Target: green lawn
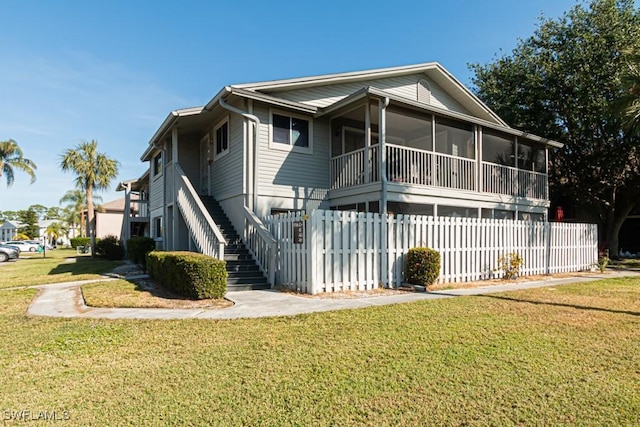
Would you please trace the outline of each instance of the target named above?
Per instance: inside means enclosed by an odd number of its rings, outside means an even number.
[[[52,283],[99,278],[101,273],[108,272],[121,263],[114,261],[110,261],[100,258],[93,258],[89,255],[77,255],[75,250],[71,249],[48,250],[45,254],[22,253],[18,260],[0,264],[0,289],[12,287]]]
[[[0,290],[0,366],[2,374],[1,411],[67,411],[71,421],[64,425],[301,425],[394,425],[639,425],[640,415],[640,279],[620,279],[499,294],[279,318],[226,321],[189,320],[167,321],[123,321],[26,318],[24,313],[36,290]]]

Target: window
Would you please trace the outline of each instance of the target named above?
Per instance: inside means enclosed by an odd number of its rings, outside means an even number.
[[[155,218],[153,223],[154,227],[153,232],[153,236],[156,238],[162,238],[163,236],[162,223],[162,218],[163,217],[159,216]]]
[[[162,152],[159,152],[153,159],[153,175],[156,176],[162,173]]]
[[[216,159],[221,157],[228,153],[229,149],[229,123],[227,118],[222,121],[215,128],[215,157]]]
[[[303,151],[308,151],[311,147],[311,125],[310,121],[301,117],[298,117],[272,113],[271,119],[271,135],[272,147],[278,148],[289,147]]]

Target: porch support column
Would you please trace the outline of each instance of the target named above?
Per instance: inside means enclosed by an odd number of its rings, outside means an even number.
[[[125,201],[124,205],[123,226],[122,234],[121,239],[125,244],[126,249],[126,242],[130,239],[131,235],[131,183],[127,182],[125,186]]]
[[[389,98],[385,98],[379,101],[379,131],[380,165],[381,187],[381,192],[380,213],[387,215],[387,177],[386,173],[387,165],[386,140],[386,109],[389,104]]]
[[[393,287],[389,273],[388,240],[388,228],[387,197],[387,185],[386,166],[387,162],[386,155],[386,109],[389,104],[389,98],[385,98],[379,101],[379,133],[380,165],[381,187],[381,195],[380,212],[382,219],[382,227],[380,247],[382,250],[380,272],[380,281],[387,287]]]
[[[365,107],[365,138],[364,161],[364,182],[369,184],[370,180],[370,157],[371,135],[371,116],[370,105],[368,101]]]
[[[171,174],[173,182],[173,186],[174,192],[177,187],[175,182],[177,181],[175,164],[179,163],[178,162],[178,130],[175,126],[172,130],[172,144],[171,148],[172,152],[172,167],[171,165],[172,172]],[[177,196],[175,193],[173,196],[174,200],[173,201],[172,230],[171,250],[176,250],[176,246],[178,239],[178,220],[179,210],[177,206]]]
[[[483,136],[482,127],[475,125],[476,151],[476,162],[477,166],[476,181],[476,186],[475,191],[484,192],[483,175],[483,161],[482,156]]]

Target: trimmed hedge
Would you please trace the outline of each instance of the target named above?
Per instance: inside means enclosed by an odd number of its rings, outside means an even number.
[[[171,252],[151,251],[146,258],[146,264],[149,275],[160,284],[184,296],[195,299],[223,298],[226,292],[226,281],[227,277],[226,262],[202,254],[191,252]]]
[[[146,255],[150,252],[154,250],[156,244],[154,239],[149,237],[134,237],[126,241],[128,257],[131,261],[145,268],[146,268]]]
[[[424,247],[416,247],[409,250],[406,257],[405,276],[405,281],[415,285],[428,286],[433,284],[438,278],[440,271],[440,256],[439,252],[433,249]]]
[[[96,244],[96,255],[105,258],[109,260],[122,260],[125,254],[125,250],[121,242],[116,236],[110,235],[99,240]]]
[[[79,246],[86,246],[90,245],[90,238],[88,237],[75,237],[70,239],[70,243],[72,248],[75,249]]]

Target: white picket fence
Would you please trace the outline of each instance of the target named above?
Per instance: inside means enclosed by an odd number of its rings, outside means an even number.
[[[483,280],[502,276],[498,270],[498,257],[515,251],[525,260],[520,274],[530,275],[580,271],[591,268],[597,260],[597,226],[593,224],[554,223],[522,221],[435,217],[407,215],[387,215],[339,211],[315,210],[308,216],[299,213],[264,217],[263,222],[278,241],[279,249],[276,283],[307,293],[371,290],[383,286],[398,286],[403,282],[405,255],[410,248],[427,246],[441,253],[440,283],[461,282]]]

